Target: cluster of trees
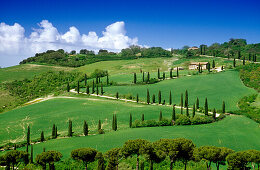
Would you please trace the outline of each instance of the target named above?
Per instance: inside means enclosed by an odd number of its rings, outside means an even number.
[[[231,58],[230,57],[239,59],[243,59],[243,58],[250,61],[254,61],[255,62],[260,60],[256,56],[260,54],[260,43],[256,44],[247,44],[247,41],[244,39],[234,39],[232,38],[227,42],[222,43],[224,44],[214,43],[210,46],[204,45],[205,44],[200,45],[199,49],[197,50],[190,50],[189,52],[189,46],[185,46],[181,49],[176,49],[171,51],[174,53],[185,55],[187,56],[185,57],[191,57],[197,55],[209,55],[219,57]]]
[[[140,159],[144,159],[144,161],[148,162],[149,169],[152,170],[155,163],[159,163],[163,161],[168,161],[169,168],[172,170],[176,161],[182,162],[185,170],[187,169],[187,165],[189,161],[204,162],[207,169],[211,169],[212,164],[214,163],[218,170],[222,164],[223,165],[228,164],[228,169],[245,169],[250,163],[254,170],[258,166],[260,166],[260,151],[254,150],[235,152],[231,149],[225,147],[207,146],[196,147],[196,146],[191,140],[183,138],[177,138],[173,139],[162,139],[152,142],[143,139],[127,140],[121,148],[113,148],[103,154],[92,148],[82,148],[71,150],[71,158],[76,161],[80,162],[84,165],[85,169],[88,169],[88,165],[97,160],[97,170],[103,170],[108,169],[113,170],[118,169],[119,164],[129,157],[136,157],[136,168],[137,170],[145,168],[143,162],[140,162]],[[7,167],[8,170],[12,164],[13,168],[20,163],[28,164],[30,158],[32,164],[33,162],[33,155],[31,154],[32,159],[27,152],[23,151],[12,150],[8,152],[0,157],[0,164]],[[50,169],[55,169],[54,163],[60,161],[62,154],[57,151],[45,151],[45,148],[44,151],[36,156],[36,165],[40,166],[45,170],[48,164]]]
[[[172,56],[171,52],[167,51],[160,47],[144,48],[142,48],[138,46],[130,46],[130,47],[126,49],[122,49],[121,53],[118,54],[116,53],[101,49],[96,55],[94,51],[90,51],[86,49],[81,49],[78,55],[75,50],[73,50],[69,53],[64,51],[63,49],[56,50],[47,50],[46,52],[40,53],[36,53],[34,57],[30,57],[20,62],[20,64],[31,63],[42,63],[59,65],[64,66],[75,67],[79,67],[88,64],[101,61],[119,60],[126,59],[135,59],[141,57],[145,58],[166,57],[170,57]]]

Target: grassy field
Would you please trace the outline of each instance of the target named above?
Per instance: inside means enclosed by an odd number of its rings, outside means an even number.
[[[19,65],[11,67],[3,68],[0,69],[0,83],[3,82],[7,81],[20,80],[27,78],[28,79],[32,78],[34,75],[42,73],[48,71],[60,71],[64,70],[65,71],[69,71],[74,70],[74,68],[57,66],[40,65],[34,64],[22,64],[24,65]]]
[[[158,91],[161,90],[162,94],[162,99],[165,99],[167,103],[169,99],[169,92],[171,89],[173,96],[173,102],[179,105],[180,103],[180,94],[185,92],[187,89],[189,93],[189,103],[192,105],[195,101],[197,96],[200,100],[200,106],[204,107],[205,96],[208,98],[209,108],[221,109],[223,99],[226,103],[226,110],[234,110],[238,109],[237,104],[238,100],[244,96],[251,94],[256,93],[256,91],[252,89],[245,87],[239,78],[239,72],[235,71],[220,72],[222,73],[213,74],[188,76],[182,77],[178,79],[166,80],[155,84],[147,85],[118,86],[104,87],[105,95],[110,95],[114,96],[118,91],[120,95],[121,94],[132,94],[134,97],[138,93],[141,100],[146,101],[146,91],[148,87],[151,97],[154,93],[156,96],[156,102],[158,98]]]
[[[221,121],[210,124],[203,125],[187,126],[160,127],[144,128],[124,129],[114,132],[110,132],[103,135],[94,135],[83,137],[62,138],[41,143],[34,145],[34,149],[35,153],[41,153],[44,146],[48,150],[57,150],[61,152],[64,156],[64,158],[68,158],[70,154],[71,150],[78,148],[85,147],[91,147],[103,152],[108,150],[114,147],[121,147],[126,140],[133,139],[146,139],[151,141],[155,141],[164,138],[173,138],[184,137],[192,140],[197,146],[208,145],[221,146],[228,147],[237,151],[249,149],[260,149],[259,140],[260,142],[260,128],[258,124],[251,120],[243,116],[235,116],[233,115],[228,117]]]
[[[89,97],[91,98],[84,97],[86,98],[61,98],[53,99],[19,108],[11,111],[0,114],[0,118],[1,122],[0,127],[0,145],[10,142],[17,142],[24,141],[28,124],[31,128],[32,139],[36,139],[40,137],[41,131],[44,131],[46,137],[51,136],[52,125],[55,123],[58,128],[58,133],[62,135],[67,135],[68,124],[68,120],[71,119],[73,123],[73,131],[77,134],[83,134],[83,120],[87,121],[89,125],[90,133],[97,133],[97,126],[99,118],[102,122],[102,128],[106,131],[110,131],[112,126],[112,118],[113,114],[117,114],[118,125],[118,129],[124,129],[129,127],[129,115],[132,114],[133,120],[137,119],[141,119],[141,115],[144,114],[146,119],[158,119],[160,110],[163,112],[163,117],[171,118],[172,108],[163,106],[146,105],[133,103],[127,103],[119,101]],[[179,111],[177,108],[177,114]]]

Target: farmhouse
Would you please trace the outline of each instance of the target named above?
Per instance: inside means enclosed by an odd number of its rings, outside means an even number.
[[[207,69],[208,62],[191,62],[189,65],[189,69],[192,70],[198,69],[199,65],[203,68],[201,69]]]
[[[188,51],[193,50],[198,50],[199,48],[195,46],[188,48]]]

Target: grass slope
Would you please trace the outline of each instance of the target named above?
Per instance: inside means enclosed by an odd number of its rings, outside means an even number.
[[[182,77],[178,79],[166,80],[155,84],[147,85],[140,85],[118,86],[104,87],[105,95],[110,95],[114,96],[118,91],[120,95],[121,94],[132,94],[134,97],[138,93],[141,100],[146,101],[146,91],[148,87],[150,95],[155,94],[157,102],[158,98],[158,91],[161,90],[162,94],[162,100],[165,99],[167,103],[169,99],[169,92],[171,89],[173,96],[173,103],[180,104],[180,97],[181,93],[185,94],[185,90],[188,90],[189,94],[189,104],[192,105],[196,100],[197,96],[200,100],[200,106],[204,107],[205,96],[208,98],[209,108],[221,109],[223,99],[226,103],[226,110],[229,111],[238,109],[237,104],[238,100],[244,96],[251,94],[256,93],[256,91],[252,89],[245,87],[239,78],[239,73],[236,71],[227,71],[215,74],[210,74],[195,76],[194,75],[189,77],[188,76]]]
[[[121,130],[114,132],[110,132],[103,135],[95,135],[80,137],[65,138],[61,139],[52,140],[42,143],[34,145],[34,149],[35,153],[41,153],[44,146],[48,150],[57,150],[61,152],[65,158],[69,157],[71,150],[78,148],[85,147],[91,147],[103,152],[115,147],[121,147],[126,140],[133,139],[140,139],[138,138],[146,139],[152,141],[158,140],[162,138],[173,138],[184,137],[192,140],[197,146],[208,145],[221,146],[228,147],[237,151],[249,149],[260,149],[259,140],[260,142],[260,129],[259,125],[252,120],[243,116],[235,116],[233,115],[228,117],[221,121],[210,124],[203,125],[187,126],[161,127],[127,129]]]
[[[0,118],[1,122],[0,127],[0,145],[10,142],[15,142],[24,141],[26,136],[27,126],[30,125],[31,129],[32,139],[36,139],[40,137],[41,131],[44,131],[46,137],[51,136],[52,125],[55,123],[58,128],[58,133],[62,135],[67,135],[68,124],[68,120],[71,119],[73,123],[73,131],[77,134],[83,134],[83,120],[87,121],[89,125],[90,133],[97,133],[97,125],[99,118],[102,122],[102,128],[106,131],[111,130],[112,126],[112,118],[113,114],[117,114],[118,125],[118,129],[129,128],[129,115],[132,114],[133,120],[137,119],[141,119],[141,115],[144,114],[146,119],[158,119],[160,110],[163,112],[164,117],[171,118],[172,108],[163,106],[156,106],[131,103],[127,103],[119,101],[103,99],[92,98],[85,98],[75,98],[71,99],[67,98],[61,98],[53,99],[19,108],[11,111],[0,114]],[[176,111],[179,112],[178,108]]]

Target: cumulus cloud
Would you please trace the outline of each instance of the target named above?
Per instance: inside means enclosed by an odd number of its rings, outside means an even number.
[[[71,26],[68,31],[63,34],[59,32],[57,28],[54,27],[52,23],[47,20],[43,20],[38,24],[38,28],[33,30],[27,38],[24,34],[25,30],[20,24],[16,23],[13,25],[8,25],[4,23],[0,23],[0,57],[1,61],[0,66],[8,66],[17,64],[23,59],[32,56],[36,53],[42,52],[47,50],[51,50],[63,49],[67,51],[75,50],[79,51],[81,49],[85,48],[91,50],[97,51],[100,49],[107,49],[111,51],[117,52],[132,45],[138,45],[138,38],[130,38],[126,35],[125,24],[124,22],[116,22],[106,27],[101,36],[99,37],[96,32],[92,31],[88,32],[88,34],[80,34],[80,32],[75,26]]]

